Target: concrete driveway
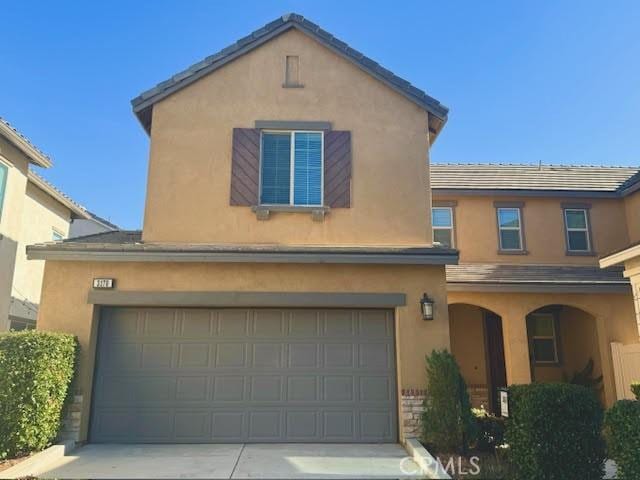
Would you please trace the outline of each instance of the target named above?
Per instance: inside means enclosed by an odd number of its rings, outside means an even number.
[[[175,478],[200,478],[223,479],[238,478],[417,478],[404,472],[420,472],[415,463],[407,458],[407,454],[402,446],[395,444],[290,444],[132,445],[92,444],[75,449],[61,459],[40,468],[34,475],[40,478],[96,479]]]

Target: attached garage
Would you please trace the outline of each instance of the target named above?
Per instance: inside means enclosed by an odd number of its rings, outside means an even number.
[[[224,309],[103,307],[99,328],[89,440],[93,442],[143,443],[314,442],[396,442],[398,437],[393,309],[318,309],[228,308]]]

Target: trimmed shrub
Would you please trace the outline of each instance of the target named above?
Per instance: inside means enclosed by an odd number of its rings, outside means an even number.
[[[472,413],[466,384],[460,372],[459,367],[452,354],[445,350],[439,351],[434,350],[426,359],[427,385],[425,404],[425,410],[422,416],[422,429],[424,443],[440,452],[454,452],[459,451],[466,452],[470,442],[475,438],[476,424]]]
[[[503,418],[492,415],[483,408],[472,409],[477,425],[477,433],[475,445],[476,449],[483,452],[493,452],[496,448],[504,443],[504,438],[505,424]]]
[[[605,414],[605,435],[607,443],[609,456],[615,461],[618,469],[617,478],[622,479],[640,479],[640,402],[635,400],[619,400]]]
[[[561,383],[543,384],[518,385],[509,387],[510,416],[506,422],[505,442],[509,445],[508,454],[511,473],[514,479],[531,480],[602,479],[605,454],[604,442],[601,435],[603,413],[601,405],[592,391],[584,386]]]
[[[631,385],[631,390],[634,395],[636,399],[636,400],[640,400],[640,382],[633,382]]]
[[[62,412],[69,386],[73,376],[77,341],[72,335],[29,330],[25,331],[4,333],[0,335],[0,458],[12,457],[45,448],[54,440],[59,430]]]

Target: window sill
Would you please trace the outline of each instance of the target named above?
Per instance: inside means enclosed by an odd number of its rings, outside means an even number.
[[[498,250],[497,253],[499,255],[527,255],[530,253],[526,250]]]
[[[283,85],[282,83],[282,88],[304,88],[304,85],[302,84],[288,84],[284,83]]]
[[[307,206],[285,205],[258,205],[252,207],[252,211],[255,213],[258,220],[268,220],[271,213],[306,213],[311,214],[312,220],[318,222],[323,222],[325,215],[330,212],[330,208],[325,206]]]
[[[568,250],[565,252],[566,256],[588,256],[590,257],[597,256],[597,253],[592,251],[568,251]]]

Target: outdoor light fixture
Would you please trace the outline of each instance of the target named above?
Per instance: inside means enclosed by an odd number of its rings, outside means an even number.
[[[429,320],[433,320],[434,317],[433,314],[434,301],[428,297],[426,293],[424,293],[422,299],[421,297],[420,303],[423,320],[427,321]]]

